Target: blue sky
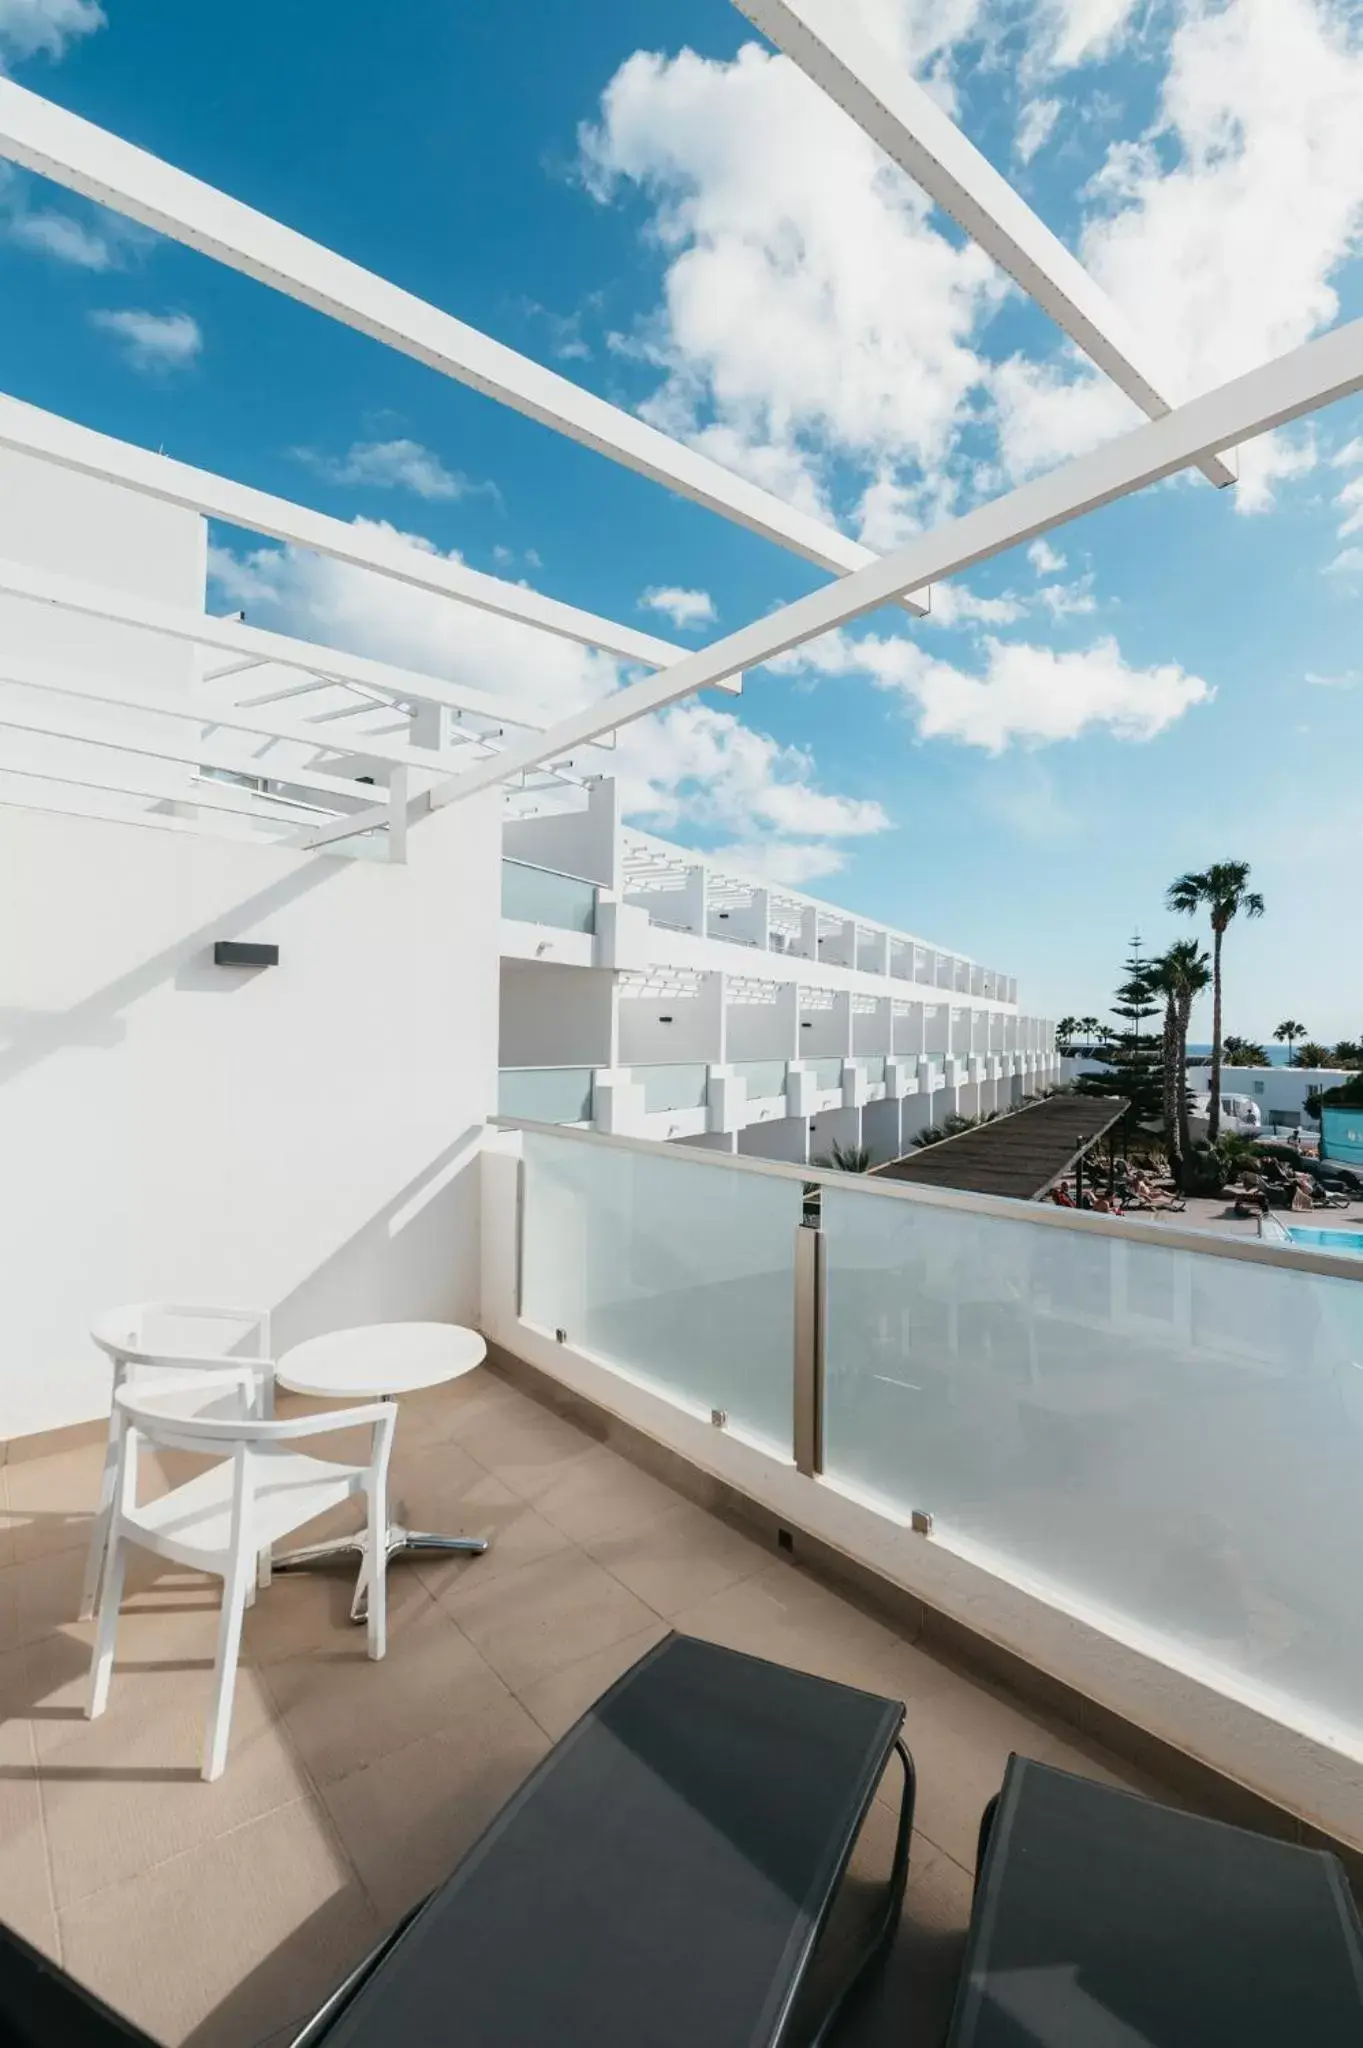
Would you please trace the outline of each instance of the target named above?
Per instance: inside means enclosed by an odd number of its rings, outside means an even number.
[[[441,0],[236,2],[229,12],[162,0],[0,0],[0,54],[19,80],[308,233],[884,546],[1132,423],[1131,409],[1066,353],[1059,336],[727,4],[530,1],[518,9],[451,8]],[[1249,858],[1269,911],[1228,949],[1228,1028],[1262,1036],[1290,1012],[1323,1038],[1358,1034],[1363,746],[1363,406],[1353,403],[1247,454],[1236,494],[1184,480],[1116,507],[940,592],[932,623],[882,615],[749,682],[742,703],[710,698],[630,733],[620,753],[643,822],[1018,972],[1025,1000],[1050,1014],[1102,1009],[1134,927],[1156,945],[1176,930],[1160,905],[1169,878],[1222,857]],[[13,172],[0,181],[0,386],[24,399],[346,517],[380,520],[571,601],[697,644],[815,585],[820,573],[771,545],[260,287]],[[1342,0],[855,0],[892,60],[910,64],[1146,329],[1190,394],[1363,311],[1363,3]],[[449,614],[342,571],[219,533],[217,597],[259,620],[461,674],[559,709],[618,680],[615,664]]]

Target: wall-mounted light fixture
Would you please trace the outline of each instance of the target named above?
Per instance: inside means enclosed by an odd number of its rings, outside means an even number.
[[[220,940],[215,942],[213,952],[214,964],[221,966],[259,968],[276,966],[279,961],[279,946],[271,943]]]
[[[671,1015],[659,1016],[659,1023],[665,1025],[670,1025],[674,1021]]]

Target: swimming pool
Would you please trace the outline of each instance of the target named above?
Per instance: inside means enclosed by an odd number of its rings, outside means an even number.
[[[1363,1260],[1363,1230],[1335,1230],[1303,1225],[1280,1223],[1277,1218],[1265,1217],[1261,1220],[1261,1234],[1267,1241],[1283,1243]]]

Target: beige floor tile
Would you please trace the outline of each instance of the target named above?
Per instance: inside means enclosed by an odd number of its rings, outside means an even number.
[[[218,1581],[197,1575],[176,1572],[128,1588],[115,1637],[115,1662],[103,1725],[110,1729],[139,1721],[152,1726],[171,1713],[207,1713],[216,1656],[220,1613]],[[72,1739],[88,1742],[91,1734],[84,1715],[95,1623],[64,1620],[28,1645],[33,1720],[40,1758],[53,1757]],[[135,1564],[157,1566],[161,1561],[139,1557]],[[74,1612],[74,1595],[66,1611]]]
[[[343,1843],[380,1915],[392,1923],[445,1879],[551,1746],[546,1734],[520,1705],[508,1698],[493,1707],[458,1717],[454,1724],[324,1788],[323,1796]]]
[[[635,1530],[684,1504],[682,1496],[605,1445],[598,1445],[572,1461],[536,1498],[537,1510],[577,1543],[583,1544]]]
[[[27,1711],[29,1697],[26,1652],[17,1649],[0,1657],[0,1921],[50,1955],[59,1955],[58,1935],[31,1723]]]
[[[1062,1744],[1047,1721],[1031,1714],[964,1677],[956,1677],[954,1683],[910,1703],[903,1735],[915,1762],[918,1791],[915,1822],[920,1832],[967,1870],[974,1870],[979,1826],[985,1805],[1000,1788],[1011,1752],[1047,1761]]]
[[[32,1642],[77,1616],[86,1556],[81,1549],[72,1548],[33,1555],[0,1570],[0,1649]]]
[[[455,1614],[462,1629],[508,1686],[518,1692],[545,1676],[646,1628],[653,1618],[648,1608],[583,1552],[570,1549],[481,1583],[469,1580],[443,1596],[443,1604]]]
[[[447,1385],[403,1397],[397,1432],[397,1443],[422,1448],[455,1440],[494,1414],[522,1412],[538,1405],[509,1383],[483,1367]]]
[[[672,1617],[767,1569],[772,1562],[772,1552],[696,1506],[683,1503],[628,1528],[583,1544],[589,1554],[660,1615]]]
[[[124,1883],[105,1889],[61,1915],[65,1966],[82,1982],[169,2048],[240,2048],[314,2010],[385,1932],[316,1802],[302,1799]]]
[[[518,1697],[551,1739],[560,1738],[605,1691],[648,1650],[670,1633],[664,1621],[656,1620],[636,1634],[632,1634],[525,1687]]]
[[[132,1711],[86,1723],[54,1753],[40,1757],[40,1780],[58,1906],[61,1911],[107,1886],[119,1884],[304,1796],[310,1788],[292,1747],[274,1719],[257,1675],[241,1670],[238,1677],[227,1766],[221,1778],[209,1785],[200,1776],[209,1694],[207,1683],[192,1694],[180,1689],[161,1713]]]
[[[386,1658],[375,1663],[367,1657],[364,1630],[356,1628],[335,1644],[261,1666],[261,1674],[308,1771],[319,1784],[338,1779],[426,1736],[507,1699],[507,1689],[449,1615],[423,1589],[422,1604],[412,1604],[397,1625],[390,1626]]]
[[[7,1566],[15,1560],[17,1520],[10,1512],[8,1486],[8,1466],[0,1462],[0,1568]]]
[[[882,1965],[850,2006],[838,2034],[839,2048],[901,2048],[910,2041],[917,2048],[939,2048],[946,2036],[959,1980],[972,1901],[972,1882],[968,1873],[930,1844],[915,1836],[905,1902],[895,1939]]]
[[[597,1440],[571,1422],[521,1395],[514,1404],[501,1402],[460,1431],[460,1443],[476,1461],[525,1499],[535,1501],[562,1478],[569,1465],[600,1448]]]
[[[47,1457],[20,1461],[7,1466],[8,1505],[13,1531],[14,1556],[21,1560],[88,1544],[91,1521],[97,1501],[105,1449],[103,1442],[84,1445],[74,1450]]]
[[[463,1516],[440,1525],[448,1532],[480,1536],[489,1544],[487,1551],[478,1556],[417,1552],[404,1568],[416,1573],[424,1585],[437,1597],[483,1583],[570,1547],[568,1538],[520,1497],[488,1475],[465,1502]]]
[[[243,1631],[244,1652],[251,1661],[262,1665],[309,1651],[342,1651],[363,1640],[363,1631],[349,1619],[359,1562],[346,1559],[323,1567],[276,1575],[246,1614]],[[427,1594],[409,1561],[394,1564],[387,1574],[388,1622],[390,1638],[410,1613],[424,1610]],[[309,1530],[307,1540],[330,1540]]]
[[[900,1642],[893,1632],[794,1566],[778,1562],[757,1575],[677,1613],[673,1618],[677,1630],[844,1683],[868,1686],[868,1674],[890,1657]]]

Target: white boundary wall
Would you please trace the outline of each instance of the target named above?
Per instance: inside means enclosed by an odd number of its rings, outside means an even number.
[[[6,1336],[0,1360],[0,1441],[107,1413],[109,1373],[86,1335],[94,1312],[125,1300],[179,1297],[271,1307],[281,1346],[330,1326],[400,1317],[475,1320],[478,1306],[480,1126],[496,1102],[500,794],[429,817],[411,839],[408,865],[348,859],[0,806],[0,1238]],[[258,938],[281,946],[280,966],[251,972],[211,964],[217,937]]]

